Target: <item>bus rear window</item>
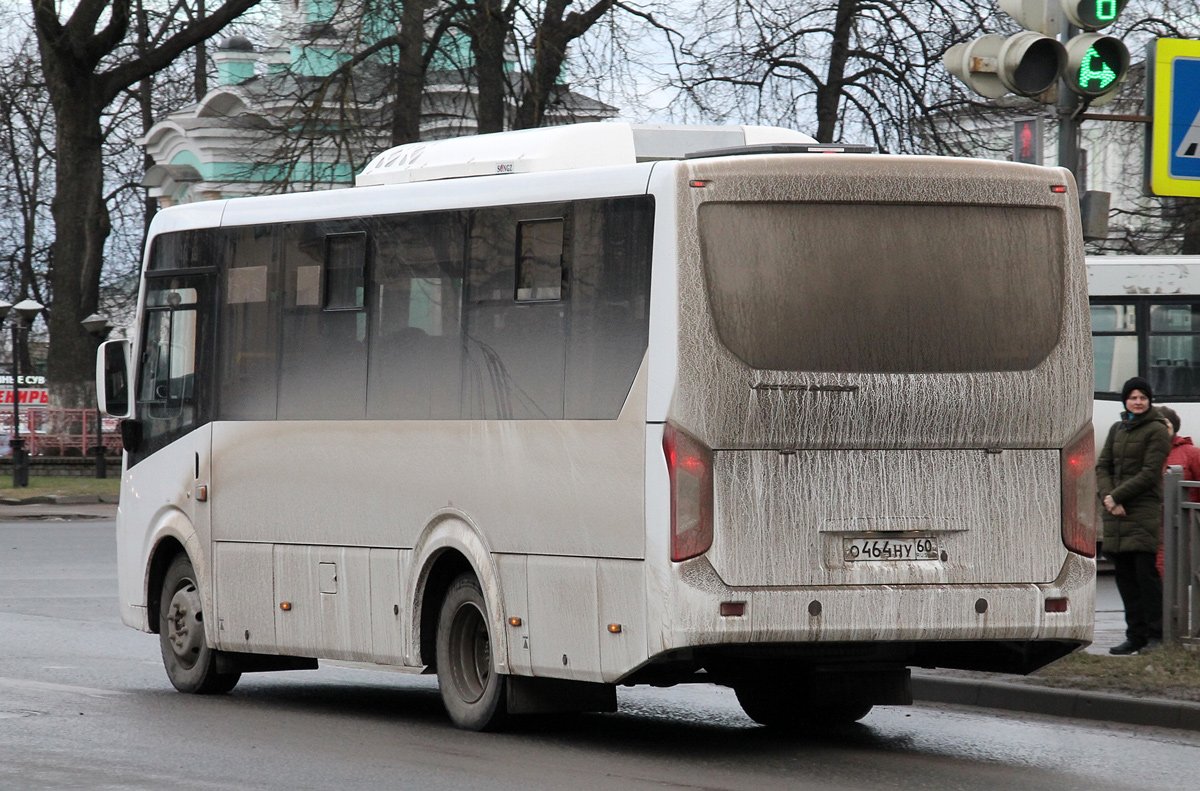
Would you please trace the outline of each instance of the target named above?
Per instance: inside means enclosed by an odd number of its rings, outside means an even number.
[[[711,202],[699,207],[699,229],[704,270],[718,337],[734,354],[755,369],[863,373],[919,373],[1029,370],[1037,366],[1057,344],[1062,323],[1064,234],[1062,213],[1055,208],[924,204],[848,204],[784,202]]]

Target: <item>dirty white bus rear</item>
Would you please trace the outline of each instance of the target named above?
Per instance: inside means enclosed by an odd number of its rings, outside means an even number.
[[[1074,186],[1065,171],[991,162],[824,151],[787,130],[636,127],[603,123],[404,146],[375,159],[352,190],[204,203],[160,212],[150,232],[136,338],[101,348],[101,389],[108,411],[129,419],[118,531],[122,619],[159,635],[168,676],[183,692],[227,692],[244,672],[314,667],[320,657],[436,672],[450,718],[465,728],[496,728],[509,714],[616,708],[615,685],[711,682],[731,686],[753,719],[779,726],[862,718],[873,705],[910,703],[909,667],[945,667],[1028,673],[1092,639],[1095,534],[1087,298]]]

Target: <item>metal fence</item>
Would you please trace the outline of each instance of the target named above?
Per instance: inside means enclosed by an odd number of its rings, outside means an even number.
[[[1163,642],[1195,645],[1200,646],[1200,502],[1192,502],[1192,492],[1200,488],[1200,481],[1184,481],[1182,466],[1169,466],[1166,473],[1164,492],[1164,520],[1163,541],[1164,563],[1163,586]]]
[[[31,456],[88,456],[93,454],[97,439],[97,412],[93,409],[64,409],[29,407],[21,410],[21,434],[27,443],[26,447]],[[102,418],[102,438],[108,455],[120,454],[121,446],[117,420],[112,418]],[[8,453],[8,439],[12,432],[12,412],[0,409],[0,453]]]

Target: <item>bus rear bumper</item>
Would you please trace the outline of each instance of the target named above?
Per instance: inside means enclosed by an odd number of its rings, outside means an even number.
[[[731,644],[789,646],[817,648],[813,644],[889,644],[907,646],[911,665],[987,669],[1024,674],[1092,642],[1095,610],[1095,561],[1069,552],[1059,576],[1051,583],[876,586],[785,588],[735,588],[726,586],[703,557],[679,565],[676,605],[669,641],[675,649]],[[988,663],[989,644],[998,650],[995,663]],[[722,615],[722,604],[726,613],[741,610],[741,615]],[[1037,643],[1045,643],[1046,651],[1038,650]]]

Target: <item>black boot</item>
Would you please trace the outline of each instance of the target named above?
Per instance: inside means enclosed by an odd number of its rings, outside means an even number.
[[[1127,639],[1120,644],[1109,649],[1109,653],[1113,655],[1131,655],[1135,654],[1144,647],[1144,643],[1135,642],[1129,639]]]

